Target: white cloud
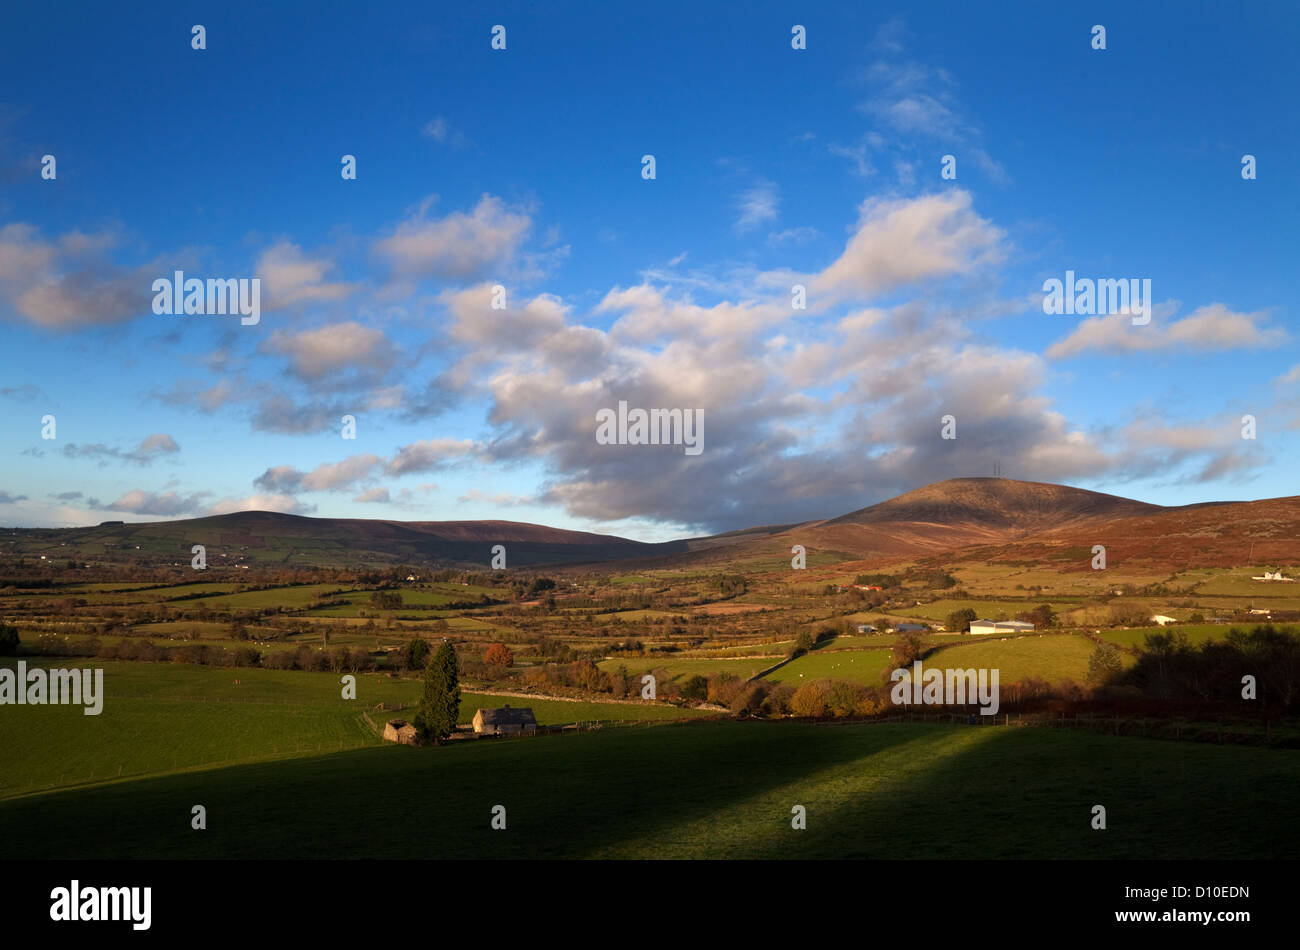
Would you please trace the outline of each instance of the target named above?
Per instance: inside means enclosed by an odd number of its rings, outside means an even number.
[[[374,251],[389,262],[398,277],[436,277],[448,279],[466,279],[480,275],[488,267],[509,261],[514,255],[532,223],[529,214],[509,210],[501,200],[484,194],[471,213],[454,212],[442,218],[426,220],[429,201],[410,219],[398,226],[392,235],[377,242]]]
[[[779,191],[774,183],[764,180],[741,194],[736,202],[739,215],[734,226],[737,233],[747,233],[777,218],[780,201]]]
[[[1120,353],[1147,352],[1172,349],[1208,350],[1246,349],[1277,345],[1288,338],[1284,329],[1261,326],[1267,314],[1234,312],[1221,303],[1211,303],[1198,309],[1183,319],[1163,324],[1161,315],[1171,313],[1172,307],[1157,308],[1149,325],[1133,325],[1131,315],[1117,314],[1090,317],[1082,321],[1070,335],[1048,348],[1047,355],[1054,359],[1068,358],[1089,351]]]
[[[298,304],[340,300],[352,293],[356,285],[341,282],[329,283],[324,279],[334,268],[333,262],[325,258],[308,258],[298,246],[286,241],[281,241],[264,251],[258,260],[256,271],[263,285],[266,300],[265,309],[275,309]]]
[[[811,294],[826,295],[836,300],[851,296],[870,297],[921,281],[965,273],[999,258],[1003,233],[971,210],[970,193],[958,189],[910,200],[870,200],[862,205],[859,225],[840,258],[815,277],[809,286]]]
[[[310,383],[352,371],[365,378],[381,377],[397,362],[398,352],[382,331],[352,321],[294,333],[277,331],[262,345],[265,351],[286,356],[290,361],[290,372]]]

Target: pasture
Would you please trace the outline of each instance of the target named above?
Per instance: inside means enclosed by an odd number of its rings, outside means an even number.
[[[1300,779],[1300,751],[1118,737],[1068,730],[904,723],[827,726],[724,722],[683,724],[424,748],[364,745],[341,751],[194,771],[0,801],[0,858],[95,860],[120,856],[127,841],[133,858],[228,859],[292,858],[867,859],[1195,859],[1288,859],[1300,832],[1293,791]],[[1091,808],[1098,801],[1108,805],[1106,832],[1091,829]],[[207,830],[190,830],[192,804],[207,808]],[[488,827],[494,805],[506,807],[506,831]],[[790,828],[794,805],[806,808],[807,830]],[[1214,803],[1213,833],[1208,833],[1203,810],[1206,801]]]
[[[832,678],[850,681],[869,686],[878,686],[882,684],[882,676],[890,664],[891,650],[882,648],[869,649],[855,649],[817,650],[799,657],[764,677],[768,681],[796,686],[822,678]]]
[[[342,700],[338,674],[210,667],[189,665],[77,660],[39,660],[41,666],[103,668],[105,699],[100,716],[86,716],[80,706],[14,705],[0,706],[0,798],[46,788],[200,767],[354,748],[379,742],[360,717],[365,710],[380,727],[386,718],[411,718],[419,699],[420,681],[372,673],[358,674],[356,701]],[[467,724],[478,706],[530,706],[543,726],[600,720],[656,720],[704,715],[698,711],[663,705],[604,702],[576,702],[490,695],[462,691],[461,720]],[[403,711],[384,711],[373,708],[380,703],[407,706]],[[27,657],[29,669],[39,661]]]
[[[1090,658],[1097,645],[1077,634],[1032,634],[1025,636],[994,640],[968,635],[961,643],[932,653],[924,661],[925,665],[965,669],[974,668],[999,669],[999,683],[1006,684],[1033,677],[1053,682],[1068,680],[1081,684],[1086,681]],[[1130,666],[1133,659],[1125,654],[1121,661]]]

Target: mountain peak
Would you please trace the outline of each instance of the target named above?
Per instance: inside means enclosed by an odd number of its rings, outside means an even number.
[[[1121,497],[1063,485],[989,477],[963,477],[937,482],[834,519],[827,524],[876,524],[890,522],[914,522],[954,526],[965,525],[1019,532],[1042,530],[1085,519],[1123,517],[1154,513],[1162,510],[1159,506]]]

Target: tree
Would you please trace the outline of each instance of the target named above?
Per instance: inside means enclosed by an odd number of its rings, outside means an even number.
[[[370,604],[382,610],[392,610],[401,609],[403,602],[401,592],[376,590],[372,593],[369,599]]]
[[[0,655],[17,655],[20,640],[18,627],[12,625],[0,624]]]
[[[1110,644],[1100,644],[1091,654],[1087,679],[1089,685],[1095,687],[1104,685],[1114,677],[1119,675],[1122,669],[1121,657],[1116,647]]]
[[[424,673],[422,698],[414,721],[418,739],[423,743],[431,741],[438,744],[455,730],[459,717],[460,695],[457,658],[452,644],[444,641],[428,663]]]
[[[1052,627],[1055,623],[1057,617],[1049,604],[1044,604],[1029,611],[1019,614],[1016,619],[1035,624],[1040,629]]]
[[[945,624],[946,629],[950,632],[968,633],[971,622],[977,619],[976,612],[970,608],[964,608],[951,612],[947,617]]]
[[[402,653],[405,668],[418,670],[424,668],[431,650],[427,641],[418,637],[409,641]]]
[[[488,648],[485,654],[485,662],[490,665],[502,670],[513,666],[514,659],[512,651],[503,643],[493,643]]]
[[[895,668],[907,667],[920,658],[924,652],[924,640],[918,633],[907,633],[893,646],[892,657]]]
[[[693,701],[706,701],[708,696],[708,681],[703,675],[694,675],[685,680],[681,687],[682,698]]]
[[[796,641],[792,656],[797,656],[805,654],[812,650],[814,643],[813,637],[810,632],[805,630],[800,632]]]

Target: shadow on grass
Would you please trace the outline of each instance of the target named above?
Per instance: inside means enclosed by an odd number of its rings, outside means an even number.
[[[423,749],[386,746],[61,792],[0,803],[0,858],[459,858],[692,857],[697,858],[1280,857],[1300,832],[1289,793],[1300,773],[1300,752],[1227,748],[1047,730],[907,724],[834,726],[717,722],[692,723]],[[1107,805],[1109,830],[1090,830],[1093,804]],[[789,828],[793,804],[807,807],[807,831]],[[493,805],[506,806],[507,830],[490,829]],[[207,830],[190,829],[192,806],[207,810]]]

